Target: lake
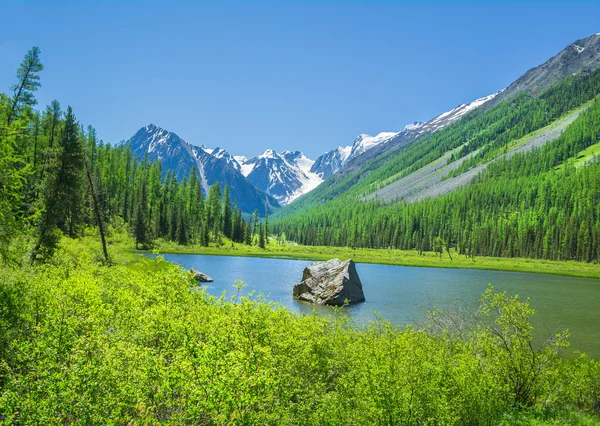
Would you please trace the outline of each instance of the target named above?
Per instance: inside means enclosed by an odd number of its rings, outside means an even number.
[[[497,271],[396,266],[372,264],[357,264],[357,270],[362,282],[366,302],[344,308],[345,313],[350,316],[360,325],[380,317],[398,325],[422,323],[429,306],[450,307],[459,302],[462,306],[475,307],[479,298],[490,282],[498,291],[505,291],[511,295],[517,294],[523,299],[530,297],[530,304],[536,311],[532,321],[538,336],[545,336],[557,329],[568,328],[571,332],[571,350],[579,350],[596,357],[600,357],[600,280],[539,274]],[[280,303],[293,311],[310,314],[316,308],[318,313],[323,315],[332,314],[332,308],[293,300],[292,287],[301,280],[303,270],[311,261],[245,257],[178,254],[164,254],[165,259],[179,264],[188,269],[193,267],[212,277],[215,281],[206,285],[208,294],[219,296],[225,291],[230,295],[235,295],[234,280],[243,280],[246,284],[243,294],[251,292],[262,293],[268,300]]]

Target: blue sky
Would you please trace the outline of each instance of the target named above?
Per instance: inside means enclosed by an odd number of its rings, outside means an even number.
[[[41,107],[56,98],[65,107],[71,105],[82,124],[92,124],[107,143],[129,138],[139,128],[151,122],[172,131],[193,144],[223,147],[234,155],[254,156],[268,149],[300,149],[313,158],[338,145],[350,145],[358,134],[396,131],[412,121],[428,119],[452,107],[495,92],[574,41],[600,31],[600,2],[460,2],[353,2],[231,3],[180,3],[175,6],[151,2],[110,3],[72,2],[47,4],[31,1],[27,2],[0,2],[0,91],[6,91],[25,52],[33,45],[40,46],[45,67],[38,97]]]

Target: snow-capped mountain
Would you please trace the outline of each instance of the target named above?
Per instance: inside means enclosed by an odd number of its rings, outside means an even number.
[[[315,188],[328,177],[341,170],[352,170],[380,153],[399,145],[411,142],[418,137],[437,131],[453,123],[469,112],[494,98],[499,92],[466,104],[462,104],[424,123],[415,122],[406,126],[399,132],[382,132],[374,136],[359,134],[352,145],[334,149],[322,155],[315,162],[299,151],[286,151],[279,153],[269,149],[259,156],[249,159],[243,156],[233,156],[223,149],[191,145],[175,134],[152,124],[141,129],[128,141],[134,154],[141,160],[147,153],[150,160],[161,160],[165,172],[170,169],[175,171],[178,180],[182,180],[194,166],[198,170],[204,191],[208,192],[208,187],[216,182],[229,185],[233,200],[241,210],[249,214],[256,209],[263,213],[265,202],[270,206],[286,205]]]
[[[351,148],[350,154],[347,160],[350,160],[356,157],[366,151],[382,143],[384,143],[388,140],[397,135],[397,132],[382,132],[375,136],[371,136],[366,134],[362,134],[357,137],[354,142]]]
[[[331,167],[320,170],[313,170],[325,179],[340,170],[344,172],[351,172],[358,169],[368,161],[387,151],[397,147],[404,146],[411,143],[418,138],[438,131],[456,122],[466,114],[495,98],[499,94],[503,92],[502,90],[493,94],[465,104],[461,104],[441,114],[426,122],[415,122],[405,126],[400,132],[394,133],[383,132],[372,139],[378,143],[366,143],[367,150],[356,149],[357,155],[351,155],[337,167]],[[336,157],[335,150],[323,155]],[[355,142],[360,140],[360,135]],[[320,157],[316,163],[321,159]],[[330,174],[327,173],[331,170]]]
[[[324,180],[342,168],[346,162],[351,152],[352,146],[343,147],[339,146],[337,148],[326,153],[317,158],[310,170],[312,172],[318,175]]]
[[[371,136],[366,134],[360,134],[355,140],[352,146],[339,147],[324,154],[315,161],[310,171],[320,177],[324,180],[345,166],[348,162],[376,146],[382,144],[395,137],[399,133],[393,132],[382,132],[375,136]]]
[[[257,209],[262,214],[264,210],[265,203],[271,207],[278,207],[278,203],[274,198],[257,188],[248,181],[243,174],[239,164],[228,152],[220,148],[211,149],[205,146],[194,146],[185,141],[175,134],[152,124],[142,128],[131,138],[127,142],[136,156],[140,161],[146,154],[151,161],[160,160],[165,174],[167,170],[173,170],[180,182],[195,167],[198,171],[205,194],[210,186],[217,182],[229,185],[233,202],[244,212],[251,213]]]
[[[259,156],[251,159],[241,156],[235,157],[241,171],[253,185],[271,195],[282,205],[288,204],[300,196],[312,190],[324,180],[310,170],[314,162],[299,151],[284,151],[278,154],[270,148]]]
[[[446,112],[445,112],[413,129],[410,131],[418,131],[419,134],[427,132],[432,133],[441,129],[455,122],[468,113],[487,102],[491,100],[504,91],[504,89],[466,104],[461,104],[454,108]]]

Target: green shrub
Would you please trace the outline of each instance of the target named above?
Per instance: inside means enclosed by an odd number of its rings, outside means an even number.
[[[598,407],[598,363],[586,357],[568,361],[556,356],[559,340],[531,355],[529,317],[531,313],[526,303],[489,290],[483,298],[491,318],[459,335],[447,330],[407,328],[401,330],[381,320],[360,328],[343,315],[324,318],[314,315],[300,316],[261,299],[233,296],[213,297],[190,288],[195,284],[186,271],[161,259],[133,259],[113,267],[99,266],[85,242],[64,240],[52,262],[29,270],[15,271],[8,267],[1,270],[0,295],[1,354],[0,367],[0,415],[6,424],[156,424],[463,424],[483,425],[551,418],[598,419],[591,414],[563,417],[571,408],[592,412]],[[528,391],[524,395],[518,384],[526,382]]]

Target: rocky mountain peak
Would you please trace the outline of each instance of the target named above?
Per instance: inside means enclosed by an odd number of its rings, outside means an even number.
[[[491,102],[487,103],[489,107],[503,100],[511,98],[521,92],[526,91],[535,95],[544,89],[549,87],[560,80],[570,75],[578,75],[591,72],[600,68],[600,33],[576,41],[568,45],[557,54],[542,64],[528,71],[510,85]]]

